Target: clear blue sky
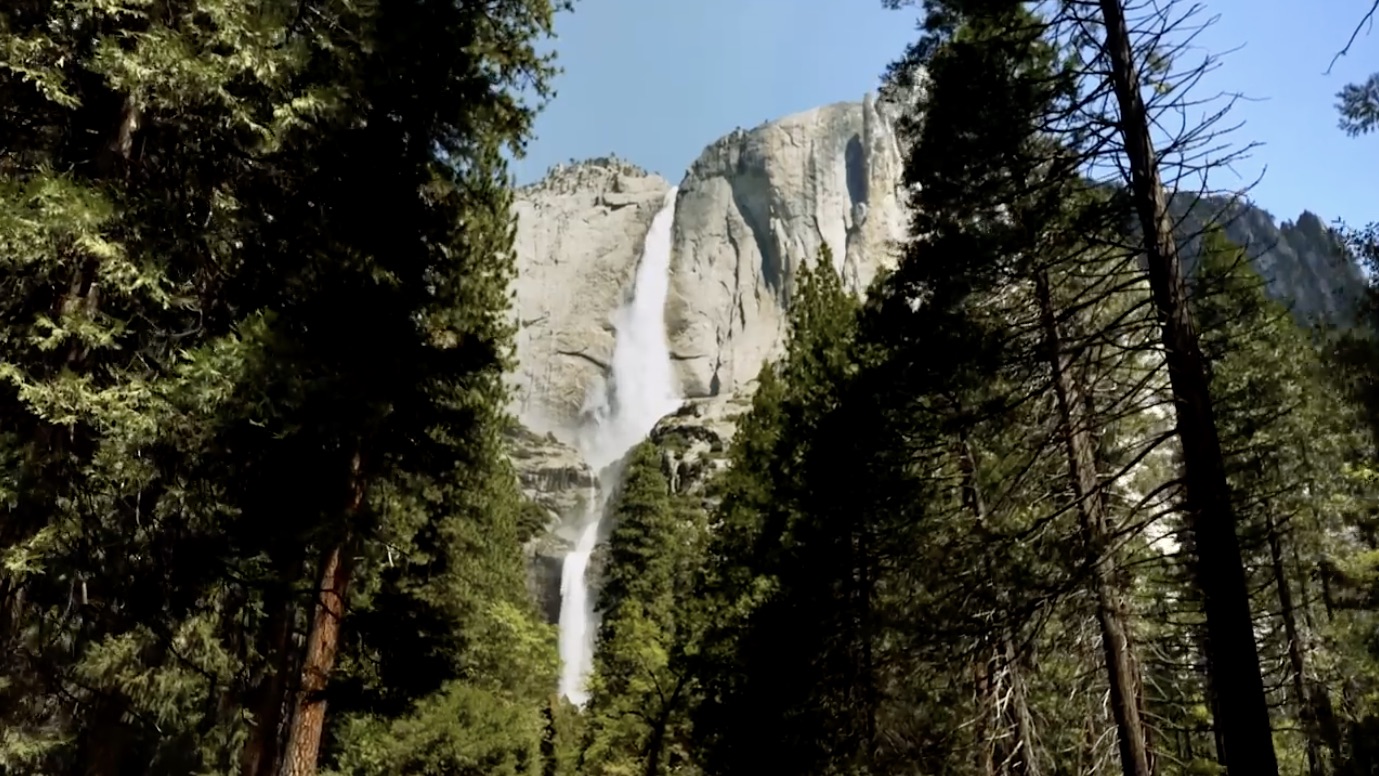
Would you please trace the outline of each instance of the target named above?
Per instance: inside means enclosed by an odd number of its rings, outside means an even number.
[[[558,96],[537,122],[538,137],[516,169],[520,183],[534,181],[555,163],[614,153],[677,182],[705,145],[726,132],[822,104],[858,98],[875,88],[884,69],[915,36],[915,13],[883,10],[881,0],[576,0],[576,11],[559,16],[555,46],[565,72],[557,81]],[[1212,181],[1217,188],[1236,188],[1269,167],[1252,198],[1280,219],[1291,219],[1307,208],[1329,221],[1339,217],[1356,223],[1379,219],[1379,134],[1349,139],[1336,126],[1335,91],[1379,68],[1379,29],[1359,37],[1350,55],[1340,60],[1330,75],[1322,75],[1372,0],[1205,0],[1205,13],[1220,19],[1197,40],[1201,49],[1230,54],[1199,88],[1201,94],[1235,90],[1249,97],[1232,115],[1246,124],[1232,137],[1237,143],[1262,142],[1236,174],[1220,171]]]

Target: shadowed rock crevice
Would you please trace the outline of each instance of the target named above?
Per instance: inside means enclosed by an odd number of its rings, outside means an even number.
[[[751,234],[760,258],[759,263],[763,285],[772,294],[778,296],[784,294],[782,264],[772,232],[770,218],[770,182],[759,159],[757,164],[750,164],[750,150],[740,148],[737,166],[738,174],[730,180],[733,204]]]
[[[584,351],[572,351],[558,349],[554,351],[557,355],[582,359],[592,364],[602,370],[607,371],[609,367],[608,363],[595,357]]]
[[[846,178],[848,195],[852,205],[866,204],[868,200],[869,176],[865,151],[861,135],[855,135],[848,141],[845,152]]]

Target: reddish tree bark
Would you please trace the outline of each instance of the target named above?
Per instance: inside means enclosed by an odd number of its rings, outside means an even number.
[[[249,704],[253,717],[253,726],[241,755],[241,776],[274,776],[278,766],[277,756],[279,752],[289,674],[292,670],[291,638],[293,629],[294,608],[285,588],[275,596],[270,596],[269,609],[271,613],[265,652],[276,664],[266,669],[254,688]]]
[[[347,524],[345,535],[324,553],[320,567],[316,604],[307,640],[301,674],[284,746],[280,776],[315,776],[325,722],[326,706],[325,692],[337,658],[347,593],[353,570],[352,536],[348,524],[363,506],[364,496],[361,456],[357,451],[351,463],[350,494],[345,516]]]

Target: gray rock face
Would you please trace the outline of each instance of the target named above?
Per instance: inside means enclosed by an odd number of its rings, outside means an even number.
[[[1271,295],[1290,304],[1295,315],[1301,320],[1346,323],[1352,322],[1365,281],[1359,267],[1345,252],[1336,235],[1312,212],[1304,212],[1295,223],[1286,221],[1276,227],[1269,214],[1257,208],[1248,208],[1237,220],[1227,225],[1226,233],[1249,251],[1256,267],[1265,278]]]
[[[1272,216],[1258,207],[1209,196],[1194,202],[1187,218],[1180,221],[1180,233],[1188,238],[1184,258],[1192,265],[1197,251],[1196,238],[1208,220],[1224,223],[1224,231],[1231,241],[1244,248],[1253,265],[1265,280],[1267,293],[1291,308],[1296,318],[1303,323],[1347,324],[1352,322],[1366,283],[1358,265],[1348,254],[1336,234],[1311,212],[1304,212],[1295,223],[1287,221],[1277,224]],[[1185,198],[1175,198],[1173,208],[1180,217],[1189,207]]]
[[[740,416],[750,410],[751,400],[745,397],[688,400],[679,411],[661,420],[648,437],[662,452],[662,467],[672,491],[698,497],[709,507],[713,504],[707,487],[713,476],[727,467],[727,450]]]
[[[900,187],[903,162],[891,104],[877,105],[869,96],[862,101],[825,106],[733,133],[709,144],[681,182],[674,217],[670,288],[666,311],[669,341],[685,398],[736,397],[748,391],[762,364],[781,353],[785,334],[785,310],[797,271],[827,245],[847,286],[861,292],[896,255],[896,242],[904,237],[907,218]],[[585,398],[604,378],[613,348],[612,315],[626,299],[650,224],[671,183],[617,159],[597,159],[555,169],[544,181],[519,191],[516,204],[519,277],[515,287],[515,311],[520,329],[513,409],[526,426],[567,440],[580,421]],[[1227,235],[1246,246],[1274,296],[1292,305],[1300,317],[1344,322],[1363,276],[1342,250],[1331,233],[1313,213],[1279,227],[1259,208],[1206,200],[1196,206],[1189,223],[1226,211]],[[1188,202],[1174,198],[1179,215]]]
[[[597,476],[574,449],[548,434],[542,435],[520,427],[510,431],[505,440],[508,453],[516,471],[520,488],[529,501],[543,513],[545,531],[537,535],[524,549],[527,560],[527,583],[529,591],[551,623],[558,620],[562,562],[574,539],[558,530],[567,517],[582,515],[587,504],[596,497]]]
[[[671,347],[686,396],[693,398],[736,394],[755,378],[764,361],[779,354],[785,331],[785,310],[799,266],[814,261],[822,245],[830,247],[835,265],[849,287],[861,292],[894,254],[893,243],[904,235],[905,219],[897,187],[902,161],[891,126],[869,98],[860,103],[840,103],[793,115],[748,131],[736,131],[709,146],[692,167],[681,185],[675,220],[671,289],[667,310]]]
[[[747,387],[766,360],[780,353],[785,331],[784,312],[797,270],[827,244],[848,286],[861,292],[894,255],[893,242],[904,235],[905,216],[898,190],[902,161],[890,119],[868,99],[826,106],[733,133],[709,145],[681,183],[675,211],[667,323],[671,349],[685,397],[732,396]],[[515,307],[520,327],[514,410],[525,425],[566,437],[579,422],[585,396],[604,377],[613,347],[611,316],[626,298],[649,226],[670,183],[618,160],[601,159],[556,169],[539,184],[520,190],[516,207],[519,275]]]
[[[517,343],[519,367],[513,377],[514,411],[526,427],[565,436],[577,421],[590,387],[605,377],[613,349],[612,314],[620,307],[632,282],[644,239],[670,185],[663,178],[616,159],[600,159],[556,169],[539,183],[519,190],[516,200],[516,244],[519,276],[515,286],[514,310],[519,328]]]

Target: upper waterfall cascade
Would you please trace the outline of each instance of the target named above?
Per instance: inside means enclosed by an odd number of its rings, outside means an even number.
[[[647,233],[630,297],[614,316],[615,343],[611,367],[603,384],[596,384],[586,400],[585,421],[576,440],[583,457],[599,474],[599,495],[589,500],[576,544],[563,561],[559,621],[560,693],[581,707],[588,699],[585,683],[592,667],[597,618],[587,574],[590,557],[597,544],[610,495],[615,491],[622,472],[618,463],[630,449],[643,440],[659,420],[679,407],[680,397],[667,338],[664,309],[669,288],[672,235],[677,189],[668,192]]]

